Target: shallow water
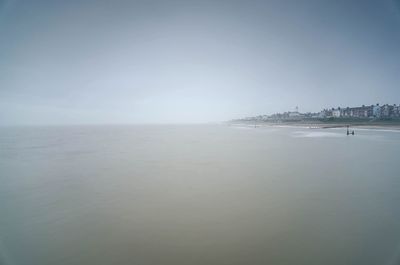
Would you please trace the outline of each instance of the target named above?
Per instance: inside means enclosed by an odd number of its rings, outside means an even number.
[[[356,136],[345,136],[345,129],[253,128],[215,125],[194,125],[190,126],[93,126],[0,128],[0,264],[10,265],[119,264],[276,264],[333,264],[374,264],[395,265],[400,261],[400,162],[399,157],[400,133],[392,131],[356,130]]]

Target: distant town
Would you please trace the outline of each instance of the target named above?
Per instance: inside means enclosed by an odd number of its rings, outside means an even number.
[[[387,104],[382,105],[378,104],[372,105],[364,105],[356,107],[341,107],[324,109],[319,112],[312,113],[312,112],[300,113],[297,106],[294,111],[290,111],[282,113],[278,113],[270,115],[262,115],[234,120],[236,123],[237,121],[244,122],[251,122],[288,123],[341,123],[345,122],[352,123],[358,122],[359,123],[372,123],[374,122],[381,123],[385,122],[390,123],[400,123],[400,105],[394,104],[393,105]]]

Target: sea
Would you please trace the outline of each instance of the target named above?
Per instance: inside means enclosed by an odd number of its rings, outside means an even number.
[[[400,261],[400,131],[353,128],[356,135],[346,135],[346,129],[313,129],[294,127],[267,127],[231,126],[224,124],[201,125],[126,125],[1,127],[0,132],[0,265],[108,265],[112,264],[155,265],[255,265],[260,264],[283,265],[398,265]]]

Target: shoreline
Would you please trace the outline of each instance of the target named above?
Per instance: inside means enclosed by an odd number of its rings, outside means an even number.
[[[313,123],[297,122],[299,123],[293,122],[278,122],[280,123],[266,122],[255,123],[245,122],[238,123],[234,122],[228,122],[229,125],[235,126],[258,127],[282,127],[293,128],[316,129],[332,129],[347,128],[348,125],[350,129],[351,128],[355,128],[369,130],[389,130],[400,131],[400,124],[374,124],[354,123],[348,122],[350,123]]]

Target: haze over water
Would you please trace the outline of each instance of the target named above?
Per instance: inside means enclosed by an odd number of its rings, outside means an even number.
[[[400,0],[217,0],[82,0],[76,1],[30,0],[0,0],[0,125],[130,124],[135,123],[207,123],[294,110],[298,105],[300,112],[318,112],[325,108],[347,107],[376,104],[400,104],[400,60]]]
[[[312,130],[293,128],[252,128],[218,125],[164,126],[3,127],[0,131],[0,263],[5,265],[134,264],[273,264],[277,265],[292,264],[331,264],[390,265],[399,263],[400,237],[400,198],[399,159],[400,133],[395,131],[356,130],[356,136],[346,136],[344,129]]]

